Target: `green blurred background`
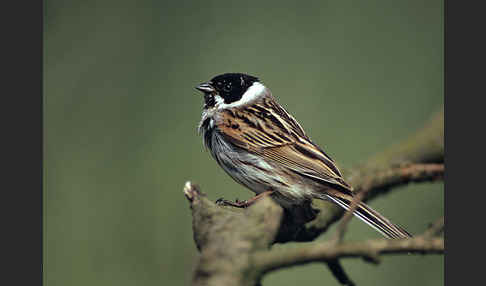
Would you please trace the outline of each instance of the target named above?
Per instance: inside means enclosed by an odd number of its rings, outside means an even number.
[[[443,104],[443,1],[198,1],[72,1],[50,0],[45,4],[44,45],[44,173],[44,278],[46,285],[188,285],[198,254],[192,239],[190,210],[181,190],[186,179],[198,183],[210,198],[246,199],[253,193],[232,181],[206,152],[196,131],[202,107],[202,96],[193,88],[197,84],[223,72],[246,72],[260,77],[284,106],[298,119],[312,138],[344,168],[348,168],[413,133]],[[342,261],[348,272],[359,285],[444,285],[444,261],[442,256],[402,256],[385,256],[381,265],[374,266],[357,259]],[[410,185],[371,202],[372,206],[413,233],[418,233],[444,212],[443,184]],[[322,264],[312,264],[275,272],[263,278],[263,285],[339,285]],[[347,240],[377,238],[381,236],[357,220],[352,220]],[[327,239],[334,230],[329,233],[318,239]]]

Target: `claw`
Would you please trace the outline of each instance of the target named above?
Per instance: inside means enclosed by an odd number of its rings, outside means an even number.
[[[220,198],[214,202],[220,206],[229,206],[241,208],[246,208],[253,204],[254,203],[259,199],[265,196],[269,196],[274,192],[271,190],[269,190],[247,200],[240,201],[239,199],[236,199],[235,202],[230,201],[223,198]]]
[[[219,206],[229,206],[241,208],[244,208],[248,206],[247,201],[240,201],[238,200],[234,202],[227,200],[223,198],[221,198],[215,201],[215,203]]]

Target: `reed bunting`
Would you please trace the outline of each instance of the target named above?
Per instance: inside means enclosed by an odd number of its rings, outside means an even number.
[[[346,210],[350,207],[353,197],[352,187],[345,182],[334,160],[330,157],[308,137],[299,123],[278,103],[269,90],[257,77],[240,73],[227,73],[216,76],[209,81],[200,84],[195,88],[204,94],[204,104],[199,129],[205,145],[219,165],[236,181],[256,193],[256,196],[246,201],[224,202],[237,207],[246,207],[263,196],[269,195],[284,208],[289,209],[309,201],[314,198],[331,201]],[[411,236],[408,232],[391,222],[386,218],[365,204],[361,202],[353,214],[388,238],[406,238]]]

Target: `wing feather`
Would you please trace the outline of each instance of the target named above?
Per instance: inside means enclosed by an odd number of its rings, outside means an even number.
[[[271,99],[266,99],[249,106],[238,109],[226,110],[222,113],[217,125],[221,133],[233,144],[250,152],[261,156],[266,160],[280,165],[302,176],[328,184],[340,187],[346,192],[350,192],[351,188],[343,179],[341,174],[333,160],[308,138],[303,129],[291,115]]]

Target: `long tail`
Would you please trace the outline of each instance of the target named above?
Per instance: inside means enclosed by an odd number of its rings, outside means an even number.
[[[361,202],[356,209],[353,214],[361,220],[379,232],[386,237],[392,239],[409,238],[413,236],[401,227],[393,223],[382,215],[364,203]],[[324,195],[330,200],[346,210],[350,209],[352,197],[350,196],[339,196],[339,197],[328,194]]]

